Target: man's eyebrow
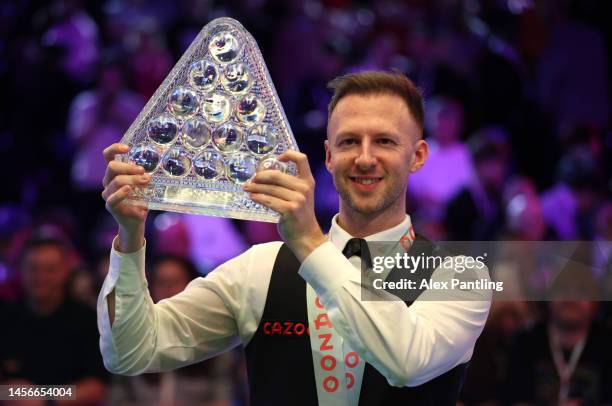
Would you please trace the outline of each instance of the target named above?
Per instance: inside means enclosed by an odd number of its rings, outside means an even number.
[[[336,137],[340,138],[341,137],[354,137],[358,136],[358,134],[354,132],[350,131],[342,131],[338,133],[337,132]]]
[[[375,137],[384,138],[398,138],[399,136],[399,134],[388,132],[383,132],[379,132],[372,135]]]
[[[357,133],[352,131],[342,131],[336,134],[336,138],[358,137],[361,135]],[[377,132],[371,135],[378,138],[385,137],[395,138],[399,137],[399,134],[396,134],[391,132],[381,131],[382,132]]]
[[[358,137],[358,134],[354,132],[350,131],[341,131],[334,136],[335,139],[334,144],[336,144],[340,141],[349,138],[353,138]]]

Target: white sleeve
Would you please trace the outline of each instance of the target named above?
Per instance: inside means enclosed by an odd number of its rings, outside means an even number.
[[[342,254],[333,244],[328,242],[315,249],[303,262],[299,273],[315,290],[326,309],[334,327],[366,361],[374,366],[394,386],[418,386],[446,372],[459,364],[470,360],[476,340],[482,331],[489,312],[491,291],[471,291],[451,290],[442,302],[438,293],[426,289],[409,308],[403,301],[361,301],[362,288],[359,271]],[[450,280],[449,272],[444,273],[437,269],[432,276],[432,280]],[[486,268],[476,272],[480,275],[489,274]]]
[[[144,266],[145,247],[136,252],[127,254],[111,250],[109,273],[105,280],[98,299],[97,308],[101,351],[106,368],[111,372],[128,375],[169,370],[205,359],[236,346],[244,336],[238,325],[244,317],[244,287],[252,260],[252,249],[220,266],[205,277],[194,279],[182,293],[154,304],[148,292]],[[107,295],[115,289],[115,318],[111,328],[108,314]],[[256,322],[252,320],[244,323],[252,327]],[[256,316],[247,314],[251,319]]]

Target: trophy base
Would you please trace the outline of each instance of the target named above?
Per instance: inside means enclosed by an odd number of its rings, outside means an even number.
[[[129,204],[144,205],[150,209],[211,216],[276,223],[280,220],[280,215],[276,212],[253,202],[249,199],[247,194],[242,191],[230,190],[211,190],[186,188],[178,186],[162,186],[158,185],[139,189],[126,200]]]

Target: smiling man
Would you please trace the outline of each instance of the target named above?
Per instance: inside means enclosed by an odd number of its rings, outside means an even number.
[[[399,75],[369,74],[365,73],[359,76],[344,77],[329,83],[336,92],[329,106],[328,138],[325,142],[327,168],[333,177],[336,188],[340,196],[339,222],[352,235],[365,235],[400,224],[405,219],[405,199],[408,174],[421,168],[427,157],[427,143],[422,139],[423,117],[423,108],[420,94],[408,79]]]
[[[252,405],[387,405],[404,404],[427,405],[455,405],[475,342],[487,318],[490,302],[478,294],[464,293],[459,300],[432,301],[425,290],[415,302],[361,300],[361,257],[369,259],[368,241],[399,241],[409,249],[414,237],[411,220],[406,213],[405,196],[409,174],[416,171],[427,161],[427,145],[423,138],[423,103],[419,92],[409,79],[399,73],[365,72],[339,77],[329,84],[334,93],[329,108],[328,134],[325,142],[326,164],[340,196],[340,209],[325,237],[314,215],[314,183],[306,155],[289,150],[278,159],[295,162],[299,173],[295,177],[276,171],[261,171],[244,187],[253,200],[280,212],[279,231],[284,241],[258,245],[217,268],[206,277],[194,280],[182,293],[153,305],[144,276],[144,224],[146,210],[129,206],[123,201],[132,188],[150,182],[140,167],[113,161],[115,154],[127,152],[127,146],[115,144],[104,151],[109,166],[104,180],[107,208],[119,224],[119,235],[113,243],[110,270],[99,297],[98,310],[101,347],[107,369],[117,373],[130,374],[171,369],[202,360],[240,344],[246,348]]]

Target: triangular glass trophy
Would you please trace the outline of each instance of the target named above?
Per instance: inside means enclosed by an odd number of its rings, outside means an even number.
[[[134,192],[127,201],[137,204],[146,203],[150,209],[154,209],[278,223],[279,214],[249,199],[241,187],[258,169],[278,168],[295,173],[293,165],[286,166],[274,158],[288,149],[299,150],[256,41],[240,23],[232,18],[216,18],[204,27],[126,132],[121,142],[130,146],[130,152],[117,159],[138,164],[154,175],[149,185]]]

